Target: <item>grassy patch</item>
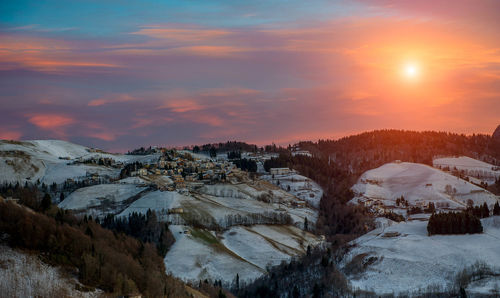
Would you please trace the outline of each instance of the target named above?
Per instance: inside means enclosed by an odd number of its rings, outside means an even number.
[[[213,245],[218,244],[219,242],[216,237],[212,235],[209,231],[198,229],[194,229],[191,231],[191,235],[194,237],[199,239],[208,244]]]

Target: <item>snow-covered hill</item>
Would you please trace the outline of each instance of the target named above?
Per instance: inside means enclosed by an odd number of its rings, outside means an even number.
[[[472,200],[476,206],[485,202],[491,207],[499,198],[486,190],[442,171],[426,165],[406,162],[400,163],[389,163],[375,169],[367,171],[360,177],[358,181],[352,188],[355,194],[355,198],[351,201],[354,203],[364,203],[376,201],[380,202],[385,206],[394,207],[396,204],[396,199],[402,196],[408,201],[410,206],[424,206],[429,202],[433,202],[438,208],[455,209],[465,208],[468,200]]]
[[[4,140],[0,140],[0,183],[5,182],[19,183],[24,184],[26,181],[35,182],[39,179],[41,183],[49,184],[56,183],[61,184],[67,179],[75,179],[84,177],[89,173],[96,173],[102,176],[116,177],[119,173],[119,169],[97,165],[87,164],[75,163],[76,160],[84,160],[92,158],[109,158],[117,162],[127,163],[158,158],[159,157],[154,155],[146,156],[137,156],[105,153],[88,148],[83,146],[60,140],[9,141]]]
[[[206,230],[182,226],[169,226],[177,240],[165,258],[166,270],[183,280],[195,282],[203,279],[216,280],[222,280],[227,286],[239,275],[241,281],[247,282],[255,279],[266,273],[266,267],[277,265],[284,261],[289,261],[293,256],[305,253],[308,245],[314,246],[319,245],[321,241],[314,235],[292,226],[274,225],[255,225],[251,226],[235,226],[221,234]]]
[[[78,189],[69,195],[66,199],[59,203],[59,207],[65,209],[69,209],[95,216],[102,216],[109,213],[113,214],[122,209],[128,206],[127,201],[146,189],[146,187],[141,187],[131,184],[101,184]]]
[[[377,295],[410,292],[435,286],[442,289],[451,288],[454,284],[456,276],[462,270],[479,262],[485,263],[500,274],[500,216],[481,219],[485,233],[468,235],[441,235],[427,236],[427,221],[409,221],[374,230],[357,239],[352,243],[356,246],[343,259],[341,266],[355,289],[374,291]],[[500,280],[495,277],[486,276],[482,282],[476,281],[470,284],[467,290],[473,292],[490,293],[500,286]]]
[[[466,175],[472,178],[478,179],[480,182],[484,182],[490,184],[494,183],[496,179],[500,178],[500,167],[481,161],[469,157],[463,156],[458,157],[448,157],[433,159],[433,166],[442,169],[447,169],[450,171],[456,170],[461,171]]]
[[[93,216],[102,216],[109,213],[119,216],[127,216],[133,212],[145,213],[149,210],[155,210],[160,219],[171,223],[169,227],[176,237],[177,241],[165,257],[166,269],[175,276],[184,280],[195,281],[202,279],[220,280],[229,284],[238,273],[241,280],[250,281],[266,273],[267,264],[276,265],[297,255],[304,253],[308,245],[315,246],[323,242],[321,238],[303,230],[305,218],[313,225],[317,218],[317,210],[309,207],[293,207],[291,203],[300,199],[267,182],[258,180],[253,182],[233,184],[229,183],[206,185],[190,192],[184,192],[152,190],[141,186],[144,181],[139,178],[129,178],[112,184],[105,184],[82,188],[74,192],[59,204],[60,207],[86,213]],[[282,221],[289,215],[290,222]]]

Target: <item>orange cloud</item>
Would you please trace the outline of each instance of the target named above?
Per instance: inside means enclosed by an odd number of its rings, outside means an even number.
[[[207,124],[213,126],[222,126],[224,122],[221,118],[215,115],[205,114],[199,114],[195,115],[189,116],[187,118],[191,121],[198,123]]]
[[[184,100],[178,100],[170,101],[160,107],[160,109],[162,109],[166,108],[176,113],[184,113],[192,111],[197,111],[203,109],[204,107],[199,104],[195,101],[187,99],[182,99]]]
[[[74,119],[67,116],[55,114],[36,114],[38,115],[29,116],[28,121],[33,124],[40,128],[49,130],[63,127],[76,123]]]
[[[108,141],[113,141],[116,139],[116,135],[112,133],[108,132],[92,132],[86,135],[89,137],[96,138],[101,140]]]
[[[20,36],[0,35],[0,70],[8,70],[18,68],[27,68],[45,72],[59,72],[64,71],[70,68],[83,68],[87,69],[94,68],[114,68],[119,67],[117,64],[97,61],[83,53],[78,53],[80,47],[74,47],[62,40],[25,36]]]
[[[145,27],[138,31],[132,33],[132,34],[143,35],[151,37],[158,39],[165,39],[182,42],[196,42],[216,39],[231,34],[230,31],[219,29],[191,28],[180,28],[166,27],[157,25],[157,26],[152,25]]]
[[[0,139],[7,140],[18,140],[21,138],[22,134],[21,132],[13,130],[9,130],[1,128],[0,129]]]
[[[101,106],[106,104],[122,102],[124,102],[133,101],[137,99],[127,94],[120,94],[118,95],[105,97],[92,100],[88,103],[88,106]]]
[[[231,96],[252,95],[256,95],[261,93],[261,91],[253,89],[245,88],[212,88],[214,89],[209,89],[205,90],[200,93],[201,96],[214,97],[225,97]]]

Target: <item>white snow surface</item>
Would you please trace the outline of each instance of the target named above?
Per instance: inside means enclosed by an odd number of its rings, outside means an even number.
[[[149,210],[155,211],[160,214],[164,213],[166,211],[171,208],[176,208],[181,207],[180,202],[184,200],[189,200],[185,196],[173,191],[168,191],[164,192],[160,191],[154,191],[147,194],[135,201],[119,214],[118,216],[127,216],[133,212],[145,214]]]
[[[59,207],[64,209],[81,210],[85,210],[94,208],[98,209],[104,204],[119,204],[146,189],[145,187],[139,187],[135,185],[127,184],[101,184],[97,185],[91,186],[78,189],[69,195],[66,199],[59,203]]]
[[[490,184],[494,183],[496,179],[500,178],[500,167],[496,167],[493,165],[479,160],[464,156],[458,157],[450,157],[438,158],[433,160],[433,166],[441,168],[449,167],[451,171],[455,168],[460,171],[464,171],[466,175],[473,177],[478,178],[482,181]]]
[[[11,141],[0,140],[0,182],[18,182],[22,184],[27,181],[36,182],[38,179],[45,184],[62,183],[69,178],[73,179],[85,177],[87,173],[96,173],[112,177],[116,177],[119,173],[119,169],[102,166],[83,164],[70,164],[80,158],[84,159],[97,158],[109,158],[118,162],[129,163],[137,161],[149,161],[159,159],[159,154],[142,156],[136,155],[128,155],[94,152],[90,148],[64,141],[58,140]]]
[[[458,272],[472,265],[478,261],[482,261],[494,268],[500,269],[500,216],[487,218],[482,220],[484,230],[483,234],[451,235],[441,235],[427,236],[427,221],[413,221],[398,223],[394,223],[390,226],[376,229],[354,240],[355,247],[345,256],[341,263],[341,267],[345,270],[346,266],[356,256],[366,261],[373,257],[377,259],[363,271],[357,274],[347,275],[354,289],[373,291],[378,295],[416,291],[420,289],[424,289],[431,285],[438,285],[444,287],[451,287]],[[479,286],[472,284],[471,291],[477,291]],[[386,237],[394,232],[392,236]]]
[[[240,226],[233,227],[220,235],[204,230],[196,230],[189,227],[171,225],[170,228],[177,240],[165,257],[166,270],[182,280],[195,282],[202,279],[221,280],[226,284],[231,283],[238,273],[241,282],[247,282],[255,279],[266,273],[266,266],[279,264],[284,260],[288,261],[293,256],[304,252],[308,244],[315,245],[321,243],[314,235],[291,226],[273,226],[257,225],[248,227]],[[197,236],[200,231],[213,240],[212,244]],[[190,231],[191,234],[185,234],[184,231]]]
[[[323,190],[317,183],[310,179],[304,176],[297,174],[289,174],[285,175],[275,175],[274,178],[270,175],[264,175],[260,178],[270,182],[276,185],[279,180],[279,187],[287,192],[290,185],[290,193],[299,198],[307,202],[316,208],[319,208],[320,201],[323,194]]]
[[[367,198],[381,200],[385,206],[395,206],[396,199],[402,196],[413,206],[418,202],[447,202],[451,209],[459,209],[465,207],[468,199],[472,199],[475,205],[483,204],[485,202],[491,207],[498,201],[498,197],[484,189],[442,171],[423,164],[403,162],[401,163],[389,163],[368,171],[363,174],[352,188],[355,194],[355,198],[350,201],[354,203]],[[447,185],[456,190],[455,194],[446,193],[445,189]]]

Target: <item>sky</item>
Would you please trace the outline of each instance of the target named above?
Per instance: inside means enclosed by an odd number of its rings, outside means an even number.
[[[469,134],[476,133],[491,134],[500,122],[500,0],[417,1],[365,0],[275,0],[96,1],[63,1],[17,0],[0,2],[0,139],[60,139],[116,152],[149,145],[176,146],[238,140],[261,145],[273,143],[284,145],[302,140],[334,139],[356,133],[378,129],[434,130]]]

